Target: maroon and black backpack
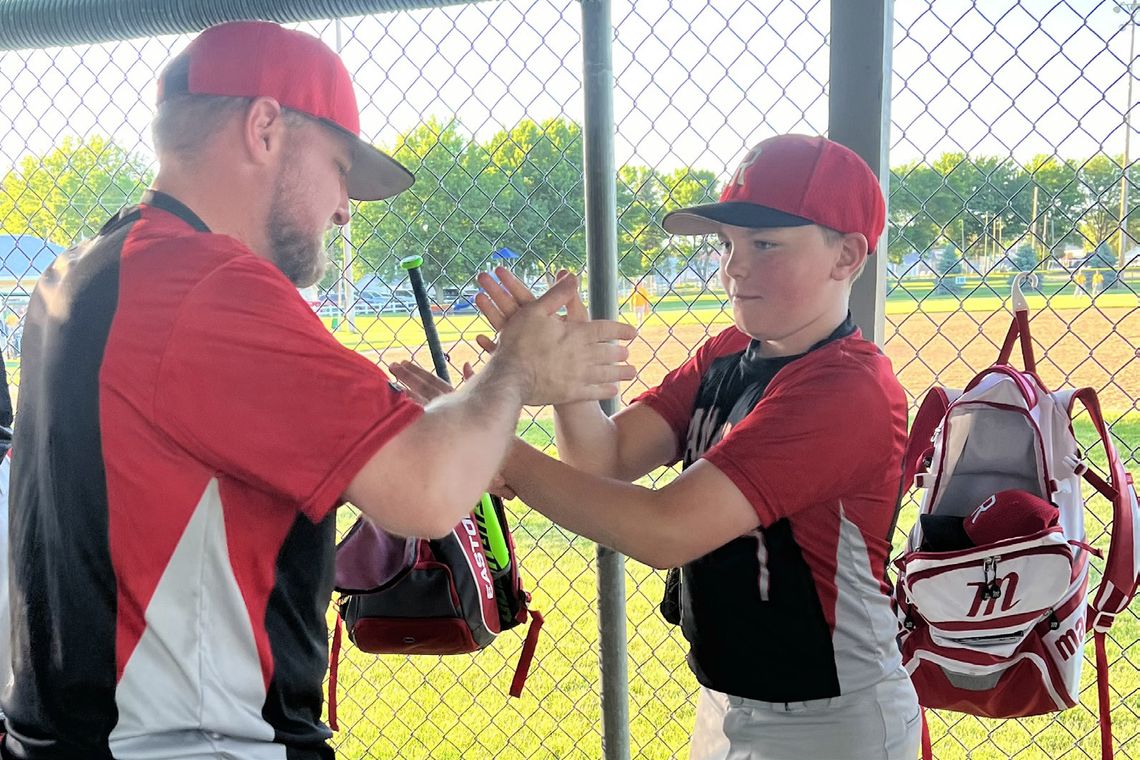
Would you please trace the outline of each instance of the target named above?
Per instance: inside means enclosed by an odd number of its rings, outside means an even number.
[[[438,539],[404,538],[386,532],[361,515],[336,548],[337,623],[330,655],[329,724],[336,730],[336,676],[343,628],[357,648],[373,654],[440,655],[472,653],[490,645],[500,633],[526,621],[529,615],[531,622],[510,690],[512,697],[521,695],[543,621],[541,614],[527,607],[531,596],[522,587],[516,551],[501,500],[493,496],[483,500],[481,514],[470,513],[446,536]],[[509,561],[500,569],[486,549],[485,529],[481,531],[479,521],[491,505],[509,553]]]

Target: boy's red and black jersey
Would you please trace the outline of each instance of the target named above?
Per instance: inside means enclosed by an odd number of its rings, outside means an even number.
[[[30,304],[24,338],[11,504],[13,681],[2,697],[8,732],[3,756],[23,758],[178,757],[329,758],[329,732],[320,720],[327,655],[326,613],[332,589],[335,509],[352,478],[380,447],[421,413],[371,361],[339,345],[281,272],[233,238],[211,233],[189,209],[168,196],[148,192],[141,206],[119,213],[97,238],[63,255],[42,277]]]
[[[659,386],[638,398],[663,416],[677,434],[680,458],[686,467],[702,457],[723,471],[752,503],[762,526],[681,567],[679,593],[681,627],[690,644],[689,663],[700,684],[729,694],[769,702],[795,702],[833,697],[873,685],[897,669],[900,662],[885,578],[906,434],[906,399],[888,360],[873,343],[863,340],[849,318],[831,336],[798,357],[763,358],[750,338],[733,327],[706,342],[686,364],[669,374]]]

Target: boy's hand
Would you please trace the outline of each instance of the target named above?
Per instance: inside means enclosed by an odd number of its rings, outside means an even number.
[[[530,289],[509,270],[504,267],[495,268],[496,279],[487,273],[481,273],[476,278],[483,291],[475,299],[475,305],[496,331],[500,331],[521,306],[533,302],[536,298]],[[575,297],[566,306],[566,319],[582,322],[589,321],[589,314],[580,297]],[[476,342],[487,352],[493,352],[497,347],[497,343],[488,336],[480,334],[476,338]],[[570,271],[563,269],[556,274],[556,283],[570,276]]]
[[[432,400],[453,390],[451,385],[434,374],[422,368],[410,361],[402,361],[389,364],[389,370],[391,375],[407,392],[412,399],[421,405],[426,405]],[[470,363],[465,363],[462,370],[464,379],[470,379],[475,373]]]
[[[514,375],[519,384],[523,402],[530,405],[555,404],[610,398],[619,394],[619,382],[633,379],[637,372],[626,362],[629,352],[627,347],[613,341],[628,341],[636,337],[636,329],[624,323],[604,320],[582,321],[578,318],[585,312],[578,297],[576,277],[567,274],[537,300],[523,287],[518,293],[506,289],[519,282],[512,276],[504,287],[494,292],[499,301],[497,306],[488,294],[481,294],[476,303],[483,301],[481,309],[498,331],[500,339],[492,361],[496,371]],[[557,314],[564,306],[572,318],[564,319]]]

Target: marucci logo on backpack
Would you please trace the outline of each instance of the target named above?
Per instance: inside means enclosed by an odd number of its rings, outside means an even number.
[[[1024,275],[1015,276],[1012,293],[1015,315],[996,363],[980,373],[961,391],[935,387],[928,393],[914,419],[904,459],[903,488],[913,484],[922,490],[919,519],[909,534],[905,551],[894,563],[899,572],[893,600],[901,625],[899,639],[904,661],[923,706],[994,718],[1014,718],[1068,709],[1079,702],[1085,631],[1094,633],[1103,760],[1113,757],[1105,634],[1136,593],[1140,574],[1140,510],[1132,477],[1123,468],[1092,388],[1049,390],[1038,376],[1029,330],[1028,308],[1020,288]],[[1110,542],[1105,556],[1086,541],[1084,482],[1111,505]],[[1107,479],[1090,470],[1073,434],[1072,417],[1078,401],[1087,409],[1105,454]],[[1093,595],[1088,594],[1090,555],[1104,559],[1104,572]],[[1009,358],[1019,342],[1025,370],[1013,369]],[[932,758],[924,715],[923,758]]]
[[[522,587],[517,555],[501,499],[485,493],[478,505],[446,536],[439,539],[403,538],[388,533],[361,516],[337,546],[335,589],[339,594],[336,628],[330,653],[329,694],[329,726],[336,731],[336,684],[342,626],[358,649],[374,654],[443,655],[473,653],[490,645],[500,633],[531,619],[509,692],[514,697],[521,696],[544,618],[538,611],[527,608],[531,597]],[[401,262],[409,274],[437,375],[449,381],[447,366],[418,269],[421,257],[410,257]]]

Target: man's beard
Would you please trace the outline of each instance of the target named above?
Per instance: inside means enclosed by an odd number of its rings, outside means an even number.
[[[284,171],[278,178],[268,217],[268,230],[271,259],[287,278],[299,288],[307,287],[320,281],[324,275],[328,264],[323,242],[323,235],[314,236],[297,224],[291,210],[300,204],[294,203],[292,189],[298,186],[296,182],[288,182],[296,176]]]

